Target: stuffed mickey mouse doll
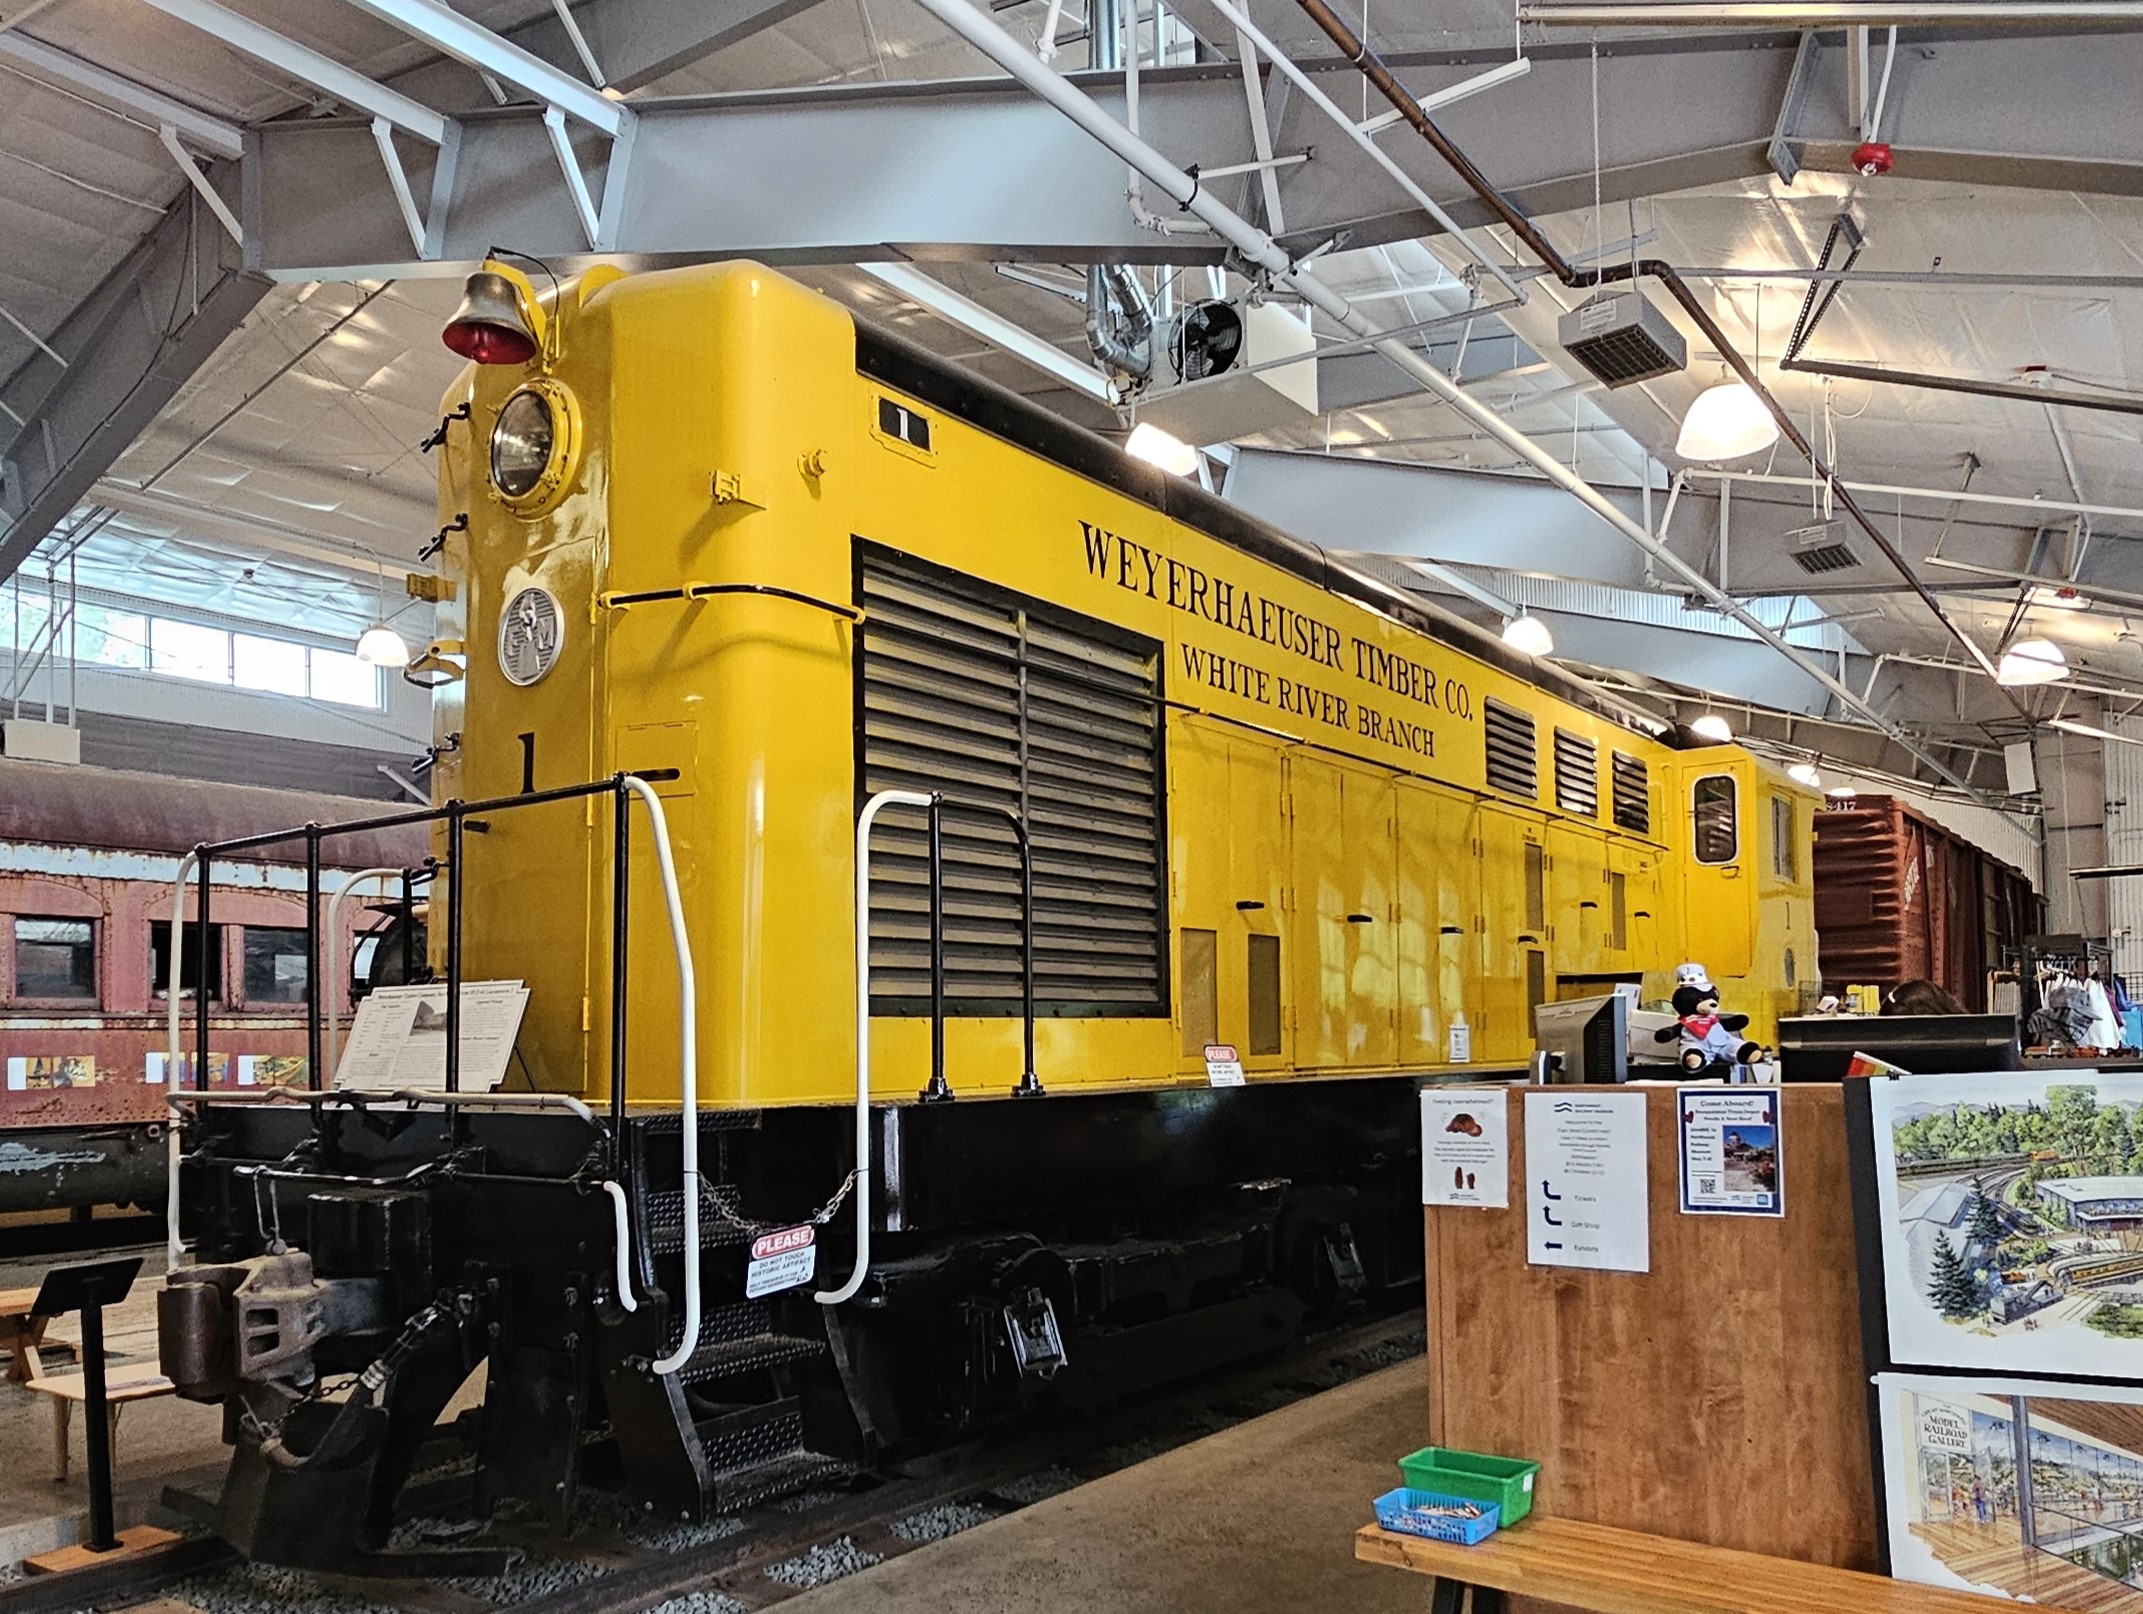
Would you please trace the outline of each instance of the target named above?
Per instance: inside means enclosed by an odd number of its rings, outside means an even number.
[[[1686,982],[1675,989],[1671,1002],[1679,1024],[1655,1032],[1656,1042],[1680,1041],[1679,1061],[1687,1071],[1698,1072],[1714,1065],[1747,1065],[1760,1056],[1760,1046],[1738,1035],[1748,1023],[1747,1015],[1720,1015],[1718,992],[1707,982]]]

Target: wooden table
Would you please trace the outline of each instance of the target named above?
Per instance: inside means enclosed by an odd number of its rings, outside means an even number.
[[[54,1482],[65,1483],[69,1470],[69,1434],[72,1405],[86,1401],[85,1379],[79,1371],[56,1376],[44,1376],[31,1380],[26,1388],[51,1397],[54,1410]],[[141,1364],[107,1368],[107,1396],[116,1470],[116,1441],[121,1412],[126,1404],[175,1393],[175,1386],[154,1364]]]
[[[47,1347],[44,1337],[49,1318],[31,1312],[39,1289],[34,1287],[0,1290],[0,1345],[5,1345],[11,1352],[7,1376],[11,1382],[26,1383],[42,1374],[40,1349],[50,1349],[72,1355],[74,1347],[57,1343]]]
[[[1472,1590],[1471,1614],[1503,1614],[1505,1594],[1519,1594],[1602,1614],[1909,1614],[1989,1614],[1991,1600],[1980,1594],[1929,1587],[1849,1570],[1721,1548],[1536,1514],[1474,1546],[1455,1545],[1365,1526],[1356,1536],[1356,1558],[1432,1576],[1432,1614],[1460,1614]],[[2035,1614],[2064,1614],[2046,1605],[2034,1604]]]

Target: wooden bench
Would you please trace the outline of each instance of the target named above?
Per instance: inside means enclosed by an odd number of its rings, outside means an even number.
[[[145,1363],[107,1368],[107,1394],[115,1471],[116,1467],[116,1439],[124,1405],[175,1393],[175,1385],[154,1365]],[[34,1378],[26,1388],[51,1397],[54,1411],[54,1482],[65,1483],[69,1470],[69,1433],[73,1406],[86,1400],[85,1379],[80,1372]]]
[[[44,1337],[49,1318],[32,1312],[39,1289],[32,1287],[0,1290],[0,1343],[10,1350],[7,1378],[14,1383],[26,1383],[42,1374],[41,1350],[47,1349],[72,1355],[74,1347],[59,1343],[47,1344]]]
[[[1503,1614],[1506,1594],[1513,1593],[1603,1614],[1905,1614],[1988,1614],[1994,1603],[1983,1594],[1929,1587],[1862,1573],[1536,1514],[1474,1546],[1447,1544],[1368,1526],[1356,1534],[1355,1558],[1433,1576],[1431,1614]],[[2036,1614],[2064,1614],[2046,1604],[2033,1604]]]

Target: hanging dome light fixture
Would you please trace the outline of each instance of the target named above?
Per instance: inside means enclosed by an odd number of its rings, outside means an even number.
[[[1720,744],[1731,743],[1734,737],[1730,724],[1725,717],[1714,712],[1707,712],[1694,720],[1690,725],[1691,732],[1705,740]]]
[[[1528,611],[1522,611],[1506,624],[1502,632],[1502,640],[1509,647],[1531,657],[1543,657],[1553,654],[1554,640],[1548,625]]]
[[[1744,457],[1767,449],[1779,439],[1779,426],[1764,403],[1744,381],[1724,380],[1699,395],[1686,414],[1677,439],[1676,452],[1681,458],[1702,462],[1716,462]]]
[[[2024,687],[2053,683],[2065,677],[2068,671],[2066,658],[2059,646],[2046,638],[2019,640],[2001,654],[1995,674],[1996,682],[2005,687]]]
[[[384,579],[384,566],[377,563],[378,569],[379,610],[375,619],[359,637],[355,650],[356,659],[368,665],[386,668],[402,668],[408,666],[411,658],[409,646],[388,620]]]

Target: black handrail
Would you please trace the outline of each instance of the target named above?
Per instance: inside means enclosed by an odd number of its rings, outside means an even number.
[[[629,872],[629,777],[655,784],[680,777],[677,769],[626,770],[601,780],[470,802],[453,799],[441,806],[322,825],[316,823],[195,846],[198,873],[194,1087],[204,1090],[209,1084],[212,865],[216,856],[305,840],[308,877],[308,1088],[324,1089],[322,1004],[316,966],[319,950],[318,892],[321,842],[332,838],[383,829],[446,821],[448,828],[448,878],[446,1091],[459,1092],[463,865],[465,834],[470,816],[611,793],[615,799],[615,900],[612,1077],[612,1129],[622,1133],[625,1052],[624,1013],[617,985],[625,979],[626,895]],[[413,899],[410,873],[403,871],[405,983],[413,973]],[[179,991],[182,975],[177,935],[171,945],[171,991]],[[451,1121],[457,1143],[465,1125],[457,1108]]]
[[[630,836],[629,791],[621,776],[616,783],[614,804],[612,977],[610,994],[611,1014],[611,1088],[610,1095],[612,1174],[620,1182],[624,1177],[625,1085],[628,1016],[625,1012],[629,941]]]
[[[1041,1096],[1046,1092],[1036,1073],[1036,960],[1035,955],[1033,869],[1030,839],[1022,816],[1015,809],[998,804],[948,800],[941,791],[932,793],[929,811],[929,903],[931,966],[931,1078],[919,1096],[926,1102],[945,1101],[955,1096],[945,1077],[944,896],[942,821],[945,812],[1000,816],[1010,823],[1019,852],[1021,875],[1021,933],[1023,1048],[1023,1073],[1012,1091],[1015,1097]]]
[[[931,1033],[931,1076],[919,1097],[925,1102],[947,1101],[954,1097],[945,1075],[944,916],[942,822],[944,803],[942,793],[933,791],[928,810],[928,836]]]

